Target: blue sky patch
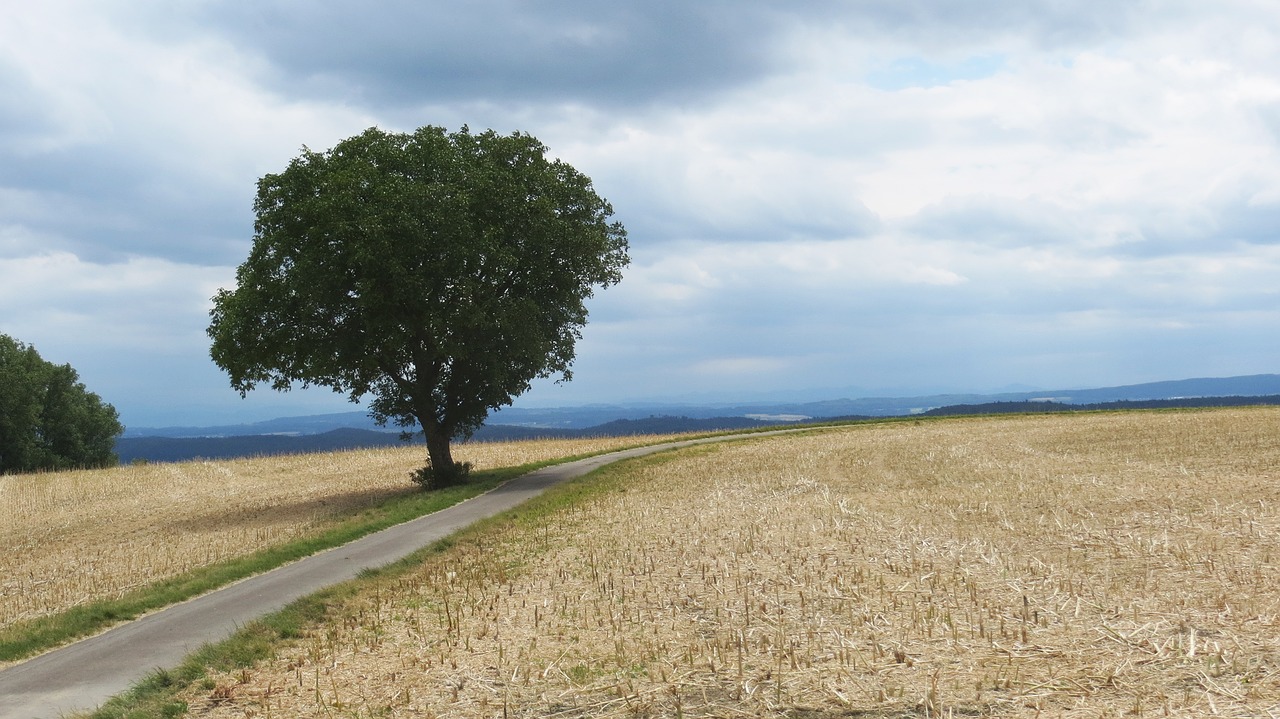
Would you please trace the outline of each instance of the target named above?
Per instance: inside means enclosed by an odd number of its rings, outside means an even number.
[[[867,83],[874,88],[887,91],[896,91],[909,88],[926,88],[949,85],[958,81],[973,81],[993,76],[1003,69],[1006,61],[1003,55],[970,56],[958,62],[935,62],[919,56],[899,58],[868,73],[866,77]]]

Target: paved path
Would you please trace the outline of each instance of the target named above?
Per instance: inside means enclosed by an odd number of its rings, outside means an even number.
[[[799,431],[782,430],[681,441],[620,451],[541,469],[513,480],[489,492],[449,508],[382,531],[179,604],[0,671],[0,719],[58,719],[68,713],[91,710],[159,668],[174,668],[190,653],[205,644],[225,639],[245,624],[323,588],[354,578],[361,570],[387,565],[476,521],[513,508],[559,482],[578,477],[607,464],[660,451],[699,444]]]

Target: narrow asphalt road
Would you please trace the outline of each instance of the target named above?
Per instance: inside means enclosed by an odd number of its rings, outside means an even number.
[[[776,431],[695,439],[624,450],[542,469],[513,480],[489,492],[449,508],[382,531],[179,604],[0,671],[0,719],[57,719],[70,713],[92,710],[156,669],[176,667],[184,657],[204,644],[225,639],[245,624],[323,588],[354,578],[361,570],[384,566],[451,534],[476,521],[513,508],[555,484],[585,474],[604,465],[665,450],[727,440],[773,435],[797,430]]]

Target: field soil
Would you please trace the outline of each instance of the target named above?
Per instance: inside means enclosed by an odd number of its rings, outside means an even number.
[[[1266,409],[1038,416],[885,423],[692,449],[621,465],[546,496],[510,519],[473,533],[405,575],[369,580],[368,588],[257,667],[212,677],[186,695],[192,717],[452,716],[1120,717],[1125,716],[1280,716],[1280,409]]]

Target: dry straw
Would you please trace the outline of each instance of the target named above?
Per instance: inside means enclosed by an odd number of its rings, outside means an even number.
[[[879,425],[704,448],[634,464],[602,480],[611,491],[545,517],[532,513],[430,560],[410,576],[374,585],[263,666],[213,679],[189,697],[194,717],[789,716],[793,717],[1006,716],[1280,716],[1280,516],[1280,409],[1241,410],[1007,418]]]
[[[103,470],[0,476],[0,548],[0,627],[66,609],[92,599],[116,597],[127,591],[211,563],[243,555],[317,532],[357,511],[398,495],[417,491],[408,474],[425,460],[422,447],[402,447],[224,461],[201,461],[121,467]],[[455,449],[459,461],[470,461],[479,469],[508,466],[600,451],[653,439],[635,437],[464,444]]]

